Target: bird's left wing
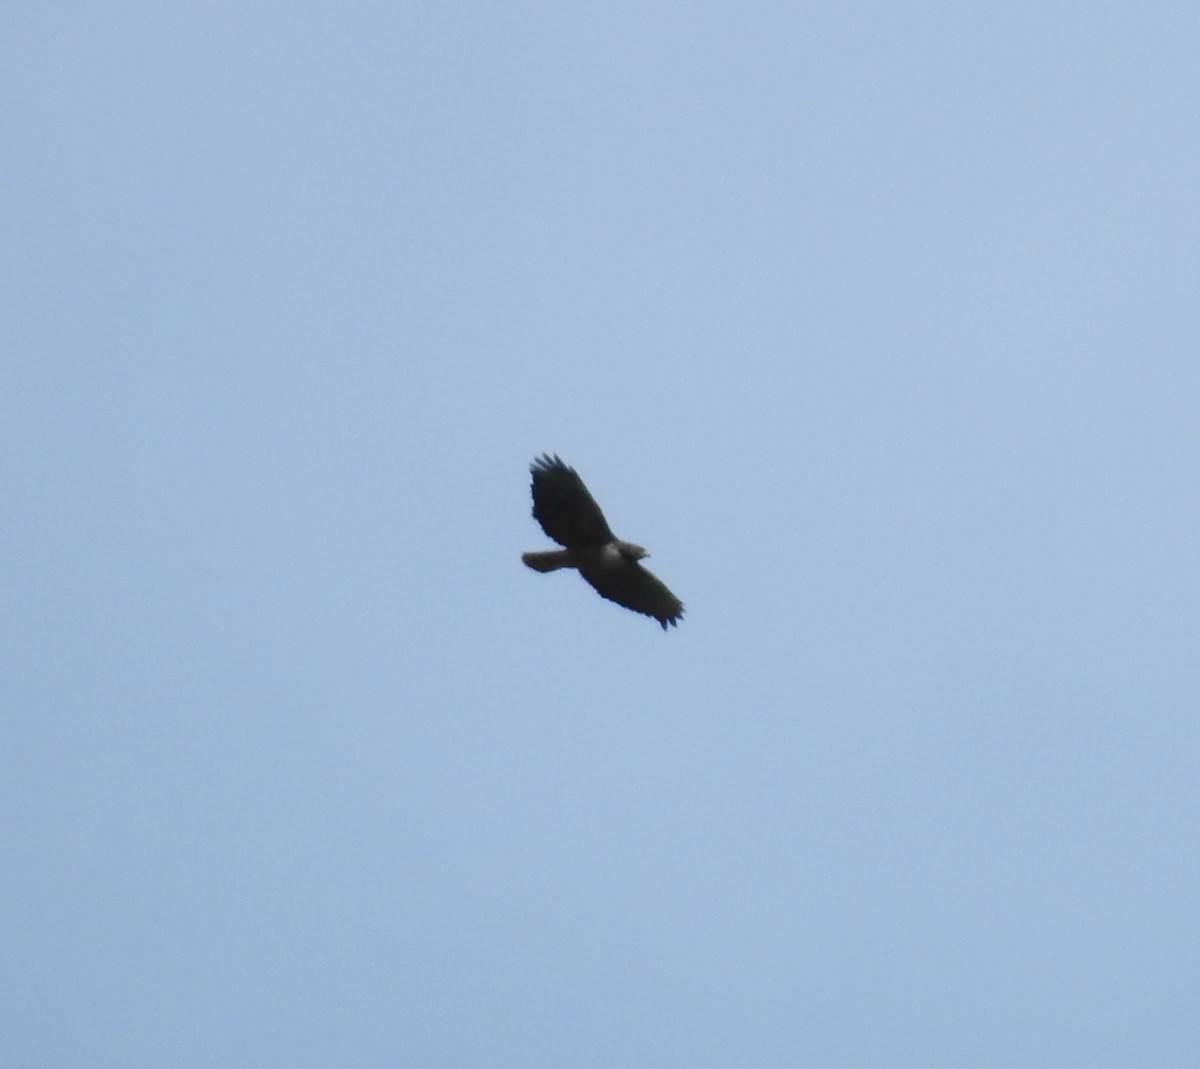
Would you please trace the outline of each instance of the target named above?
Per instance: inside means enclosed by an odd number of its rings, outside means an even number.
[[[684,605],[661,580],[637,563],[625,561],[618,567],[592,567],[579,569],[584,579],[603,597],[635,611],[657,619],[665,631],[669,625],[676,626],[684,611]]]

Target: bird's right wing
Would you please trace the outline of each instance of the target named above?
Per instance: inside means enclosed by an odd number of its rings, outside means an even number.
[[[547,536],[562,545],[572,547],[603,544],[615,540],[601,510],[576,472],[556,456],[543,455],[531,464],[533,508],[532,512]]]

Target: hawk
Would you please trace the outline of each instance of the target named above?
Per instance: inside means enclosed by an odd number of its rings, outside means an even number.
[[[656,619],[666,632],[668,625],[676,626],[684,611],[683,603],[656,577],[640,565],[640,560],[650,555],[644,547],[617,538],[579,475],[558,457],[546,454],[531,463],[533,508],[532,513],[548,537],[566,548],[523,553],[521,558],[527,566],[539,572],[549,572],[564,568],[575,568],[601,596],[625,607]]]

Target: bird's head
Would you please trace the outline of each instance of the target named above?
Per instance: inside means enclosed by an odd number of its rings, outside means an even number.
[[[621,540],[619,544],[619,548],[623,557],[632,562],[638,561],[644,558],[648,558],[651,554],[643,547],[633,543]]]

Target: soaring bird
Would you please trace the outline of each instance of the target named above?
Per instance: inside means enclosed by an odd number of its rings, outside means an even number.
[[[565,548],[524,553],[521,560],[539,573],[574,567],[603,598],[656,619],[665,631],[669,625],[676,626],[684,611],[683,603],[656,577],[638,563],[650,554],[640,545],[617,538],[579,475],[558,457],[545,454],[531,463],[533,514],[547,536]]]

